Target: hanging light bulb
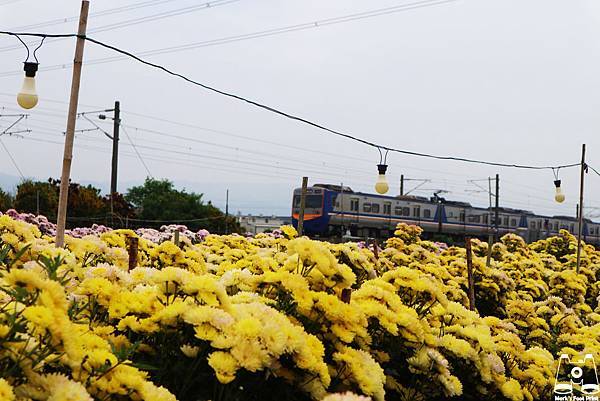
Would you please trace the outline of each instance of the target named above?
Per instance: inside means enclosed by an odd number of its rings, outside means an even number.
[[[564,202],[565,198],[565,196],[562,192],[561,187],[561,180],[555,180],[554,182],[556,189],[555,196],[554,198],[556,202],[560,203]]]
[[[376,182],[375,187],[376,192],[380,194],[384,194],[388,192],[389,188],[389,185],[386,178],[385,174],[388,166],[384,164],[379,164],[377,165],[379,174]]]
[[[38,102],[38,96],[36,92],[35,76],[38,69],[38,63],[30,62],[25,62],[24,65],[25,76],[21,90],[17,96],[17,101],[20,106],[25,109],[30,109],[36,106]]]

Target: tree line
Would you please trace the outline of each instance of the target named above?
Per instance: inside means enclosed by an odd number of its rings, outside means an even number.
[[[240,232],[240,228],[234,216],[227,216],[209,201],[205,203],[201,194],[176,189],[170,180],[147,178],[143,184],[129,188],[125,194],[101,195],[101,190],[91,185],[86,185],[70,182],[69,186],[67,227],[71,228],[87,226],[95,223],[107,225],[116,228],[135,228],[142,227],[157,228],[165,224],[183,224],[192,230],[206,229],[214,233]],[[31,213],[44,215],[51,221],[56,221],[58,206],[60,180],[51,178],[45,181],[24,180],[18,185],[14,194],[0,189],[0,211],[5,211],[12,208],[22,213]]]

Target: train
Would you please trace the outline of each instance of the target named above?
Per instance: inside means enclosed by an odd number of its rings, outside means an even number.
[[[398,223],[416,225],[422,228],[424,238],[432,238],[438,236],[460,238],[465,236],[487,238],[490,234],[501,236],[508,233],[514,233],[531,242],[557,235],[562,228],[577,236],[579,228],[578,218],[568,216],[548,216],[538,215],[530,211],[503,207],[495,208],[473,207],[470,203],[448,200],[436,194],[430,198],[410,195],[393,196],[356,192],[346,186],[323,184],[316,184],[306,189],[303,226],[303,234],[321,238],[386,238],[391,237]],[[583,218],[582,237],[587,244],[600,245],[600,224]],[[292,224],[297,227],[299,218],[302,188],[297,188],[293,190],[292,211]]]

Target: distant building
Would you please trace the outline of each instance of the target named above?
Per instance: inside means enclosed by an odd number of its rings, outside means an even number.
[[[282,216],[244,215],[238,214],[237,219],[243,231],[255,234],[267,232],[270,232],[284,225],[292,225],[292,220],[291,216]]]

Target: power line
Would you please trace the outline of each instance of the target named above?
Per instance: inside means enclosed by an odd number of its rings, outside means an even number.
[[[185,156],[191,156],[197,158],[222,161],[232,163],[262,167],[265,167],[270,169],[295,171],[305,173],[310,173],[323,174],[322,170],[314,170],[303,168],[298,168],[281,165],[277,162],[273,164],[268,164],[260,162],[255,162],[248,159],[240,160],[227,157],[223,157],[212,154],[210,155],[197,153],[186,151],[181,151],[160,147],[144,145],[134,145],[132,142],[131,146],[137,149],[142,149]],[[239,170],[233,170],[233,172],[239,172]],[[352,176],[356,176],[356,174],[352,174]]]
[[[96,12],[90,13],[88,17],[99,17],[133,10],[145,7],[154,6],[175,1],[177,0],[150,0],[119,7],[104,10]],[[34,29],[56,25],[76,21],[77,21],[79,17],[78,15],[65,18],[59,18],[38,23],[27,25],[11,28],[11,30],[17,30]],[[12,0],[16,2],[20,0]]]
[[[372,160],[365,158],[358,157],[347,154],[328,152],[312,148],[306,148],[289,144],[261,139],[254,136],[248,136],[221,130],[199,126],[140,113],[125,110],[121,112],[133,116],[146,118],[155,121],[164,122],[178,126],[206,132],[215,133],[221,135],[234,137],[263,144],[267,144],[289,149],[305,152],[312,154],[320,154],[332,157],[341,158],[345,160],[354,160],[366,163],[372,164]],[[472,177],[464,174],[450,172],[447,170],[440,170],[421,168],[415,167],[411,165],[394,165],[407,170],[413,170],[417,171],[462,177]],[[36,114],[43,114],[51,117],[64,118],[64,110],[52,109],[41,107],[36,107]],[[61,114],[39,113],[37,109],[55,111]],[[63,104],[67,102],[51,99],[45,99],[45,101]],[[42,122],[63,127],[63,123],[59,124],[43,120]],[[13,97],[15,95],[1,92],[0,95]],[[181,137],[187,139],[194,141],[194,138],[185,137]],[[89,105],[86,107],[93,107],[98,108],[98,106]],[[131,128],[145,130],[140,128],[130,126]],[[18,110],[17,108],[8,107],[9,110],[13,109]],[[344,170],[349,170],[349,168],[339,167]],[[454,181],[461,183],[463,181]],[[8,103],[0,101],[0,103]],[[393,175],[388,175],[393,178]],[[530,188],[530,186],[525,187]]]
[[[156,157],[145,155],[140,153],[144,158],[146,160],[152,160],[165,163],[171,165],[173,164],[178,165],[198,167],[202,169],[215,170],[221,172],[226,172],[228,171],[234,173],[239,172],[239,170],[228,170],[212,163],[209,165],[187,161],[183,161],[178,159]],[[293,179],[297,177],[296,175],[287,174],[283,175],[266,174],[262,172],[255,172],[252,170],[246,168],[245,170],[253,175],[273,178],[284,179],[289,183],[289,179]],[[38,142],[49,143],[59,145],[63,144],[60,142],[41,139],[29,137],[22,139]],[[107,154],[106,149],[98,147],[92,146],[78,145],[79,148],[93,150]],[[532,206],[526,202],[508,199],[505,201],[508,205],[512,204],[526,206]],[[123,152],[123,154],[134,158],[138,158],[135,153]],[[482,198],[482,194],[470,194],[477,198]],[[362,184],[357,186],[371,185],[370,183],[362,182]],[[358,182],[348,183],[354,187]],[[430,190],[417,190],[417,192],[426,192]],[[449,187],[455,187],[457,186],[451,185]],[[543,209],[549,209],[547,206]],[[550,204],[554,202],[546,202]]]
[[[133,142],[125,127],[122,126],[123,130],[127,137],[136,154],[146,170],[148,174],[152,179],[153,177],[153,176],[144,160],[138,151],[136,146]]]
[[[25,180],[25,177],[22,171],[19,167],[16,161],[12,155],[10,151],[4,143],[0,137],[0,143],[8,155],[12,163],[19,173],[22,179]]]
[[[443,160],[448,160],[502,167],[536,170],[566,168],[578,166],[581,163],[576,163],[551,166],[536,166],[520,164],[503,163],[452,156],[442,156],[411,151],[394,148],[382,145],[339,131],[329,128],[325,126],[275,108],[244,97],[233,93],[227,92],[199,82],[171,70],[161,65],[147,61],[127,51],[86,36],[81,36],[85,39],[95,44],[131,58],[143,64],[160,70],[170,75],[177,77],[202,88],[224,96],[236,99],[287,118],[312,126],[328,133],[358,142],[373,147],[377,149],[415,156]],[[75,34],[51,34],[29,33],[17,33],[4,31],[0,31],[0,33],[14,36],[55,37],[67,37],[80,36]],[[457,1],[455,0],[445,0],[444,2]]]
[[[3,2],[0,2],[0,6],[8,5],[11,4],[22,1],[23,0],[7,0]]]
[[[137,130],[157,135],[180,139],[182,140],[216,147],[226,149],[273,158],[278,156],[271,153],[251,150],[229,145],[225,145],[217,143],[188,137],[159,131],[145,128],[141,128],[130,125],[125,125],[126,127]],[[304,159],[300,159],[292,158],[286,155],[284,159],[286,161],[290,161],[300,163],[304,165],[309,164],[319,167],[335,168],[346,172],[350,171],[354,171],[354,174],[359,174],[366,175],[363,169],[358,169],[341,165],[325,163],[318,163]],[[164,145],[177,146],[171,143],[162,142],[145,139],[144,142],[155,143]],[[176,147],[183,149],[190,149],[188,146],[178,146]]]
[[[346,133],[329,128],[325,126],[275,108],[244,97],[243,96],[221,90],[194,80],[184,75],[175,72],[161,65],[150,62],[139,57],[129,52],[89,37],[84,37],[86,40],[105,48],[127,56],[143,64],[160,70],[170,75],[177,77],[195,85],[218,94],[244,102],[287,118],[292,120],[300,122],[330,133],[331,134],[342,137],[382,150],[403,154],[440,160],[447,160],[500,167],[524,169],[537,170],[554,170],[560,168],[567,168],[579,166],[580,163],[565,164],[552,166],[537,166],[520,164],[504,163],[450,156],[442,156],[400,149],[378,144]],[[0,34],[6,34],[16,36],[57,37],[61,35],[56,35],[33,33],[17,33],[0,31]],[[79,35],[73,34],[66,34],[67,37]]]
[[[94,33],[98,33],[131,26],[176,16],[182,15],[201,10],[220,6],[240,1],[241,0],[213,0],[215,1],[205,3],[162,12],[147,16],[130,19],[102,26],[88,31],[89,34]],[[0,47],[0,52],[2,52],[19,49],[20,45],[12,45],[10,46]],[[64,38],[55,38],[56,41]],[[30,41],[28,44],[32,44]]]
[[[478,160],[461,157],[435,155],[418,152],[403,150],[382,145],[356,137],[352,135],[335,130],[311,121],[244,97],[239,95],[221,90],[194,80],[183,75],[175,72],[161,65],[147,61],[131,53],[88,37],[86,39],[94,43],[103,47],[128,56],[141,63],[165,72],[170,75],[180,78],[195,85],[216,93],[245,102],[252,105],[296,121],[306,124],[335,135],[356,141],[375,148],[398,153],[441,160],[449,160],[503,167],[538,170],[547,169],[553,169],[575,167],[581,164],[577,163],[553,166],[535,166],[519,164],[503,163]]]
[[[201,170],[214,170],[222,173],[227,172],[237,174],[241,170],[237,170],[230,168],[226,168],[232,166],[213,163],[207,164],[189,161],[184,161],[179,159],[167,158],[155,156],[152,156],[139,152],[144,158],[146,160],[161,162],[170,165],[178,165],[195,167]],[[252,177],[257,176],[269,178],[274,178],[283,180],[287,183],[297,178],[297,175],[289,174],[277,171],[272,174],[268,174],[261,170],[255,170],[245,167],[244,172],[248,173]],[[22,139],[30,141],[52,144],[62,146],[64,143],[55,141],[28,136],[28,137]],[[95,151],[102,153],[109,153],[103,148],[94,146],[78,145],[78,148]],[[137,159],[138,158],[137,154],[128,152],[122,152],[121,154]],[[331,180],[331,178],[315,177],[315,179],[327,181]],[[41,134],[40,130],[35,133]]]
[[[126,114],[143,117],[158,121],[167,122],[175,125],[218,133],[222,135],[229,135],[244,139],[273,144],[279,146],[292,148],[313,153],[321,153],[337,157],[342,156],[338,153],[319,152],[312,149],[303,148],[269,141],[265,141],[252,137],[229,133],[224,131],[210,129],[180,122],[143,114],[125,111]],[[221,146],[231,148],[227,146],[194,139],[188,137],[175,135],[175,137],[185,140],[189,140],[193,142],[206,143],[215,146]],[[167,133],[131,126],[128,127],[159,135],[171,136]],[[447,171],[443,171],[428,169],[419,169],[412,167],[405,167],[408,169],[413,169],[446,174],[452,174]],[[353,170],[362,172],[363,170],[354,169],[339,165],[337,168],[348,173],[348,171]],[[349,157],[359,161],[369,162],[369,160],[345,155],[341,157],[345,159]],[[546,201],[548,196],[541,197],[539,196],[527,195],[528,198],[538,199]],[[462,181],[451,180],[445,179],[444,182],[447,181],[463,184]],[[153,143],[164,144],[163,142],[153,141],[145,139],[146,142]],[[544,189],[538,188],[537,192],[547,194]],[[62,127],[62,124],[58,124],[45,121],[43,123],[59,125]],[[529,185],[523,186],[530,190],[533,188]],[[521,195],[521,192],[509,191],[510,192]],[[515,185],[522,186],[516,183],[508,182]],[[302,163],[309,162],[303,159]],[[287,157],[286,160],[294,160]],[[460,173],[454,175],[462,176]],[[55,111],[63,112],[60,109]],[[56,114],[62,118],[64,116]],[[180,147],[187,149],[189,147]],[[250,151],[243,152],[254,153]],[[549,201],[546,203],[554,203]],[[43,129],[46,127],[39,127]],[[315,165],[318,163],[312,163]]]
[[[25,180],[25,177],[22,171],[19,167],[16,161],[8,148],[2,140],[0,137],[0,139],[0,143],[9,157],[12,163],[20,175],[23,180]],[[21,120],[23,120],[27,116],[22,114],[22,115],[14,116],[19,118],[11,124],[5,129],[0,133],[0,136],[7,134],[11,128],[18,124]]]
[[[317,28],[369,18],[427,7],[453,2],[459,0],[420,0],[416,2],[356,13],[342,16],[319,20],[249,33],[224,37],[181,45],[144,51],[139,53],[139,56],[147,56],[171,53],[211,46],[226,44],[241,41],[272,36],[287,33]],[[114,56],[96,59],[86,60],[87,65],[101,64],[126,59],[126,57],[118,56]],[[47,71],[65,68],[66,64],[57,64],[39,69],[42,71]],[[5,76],[22,73],[19,71],[15,72],[0,73],[0,76]],[[18,48],[18,45],[10,48]]]

